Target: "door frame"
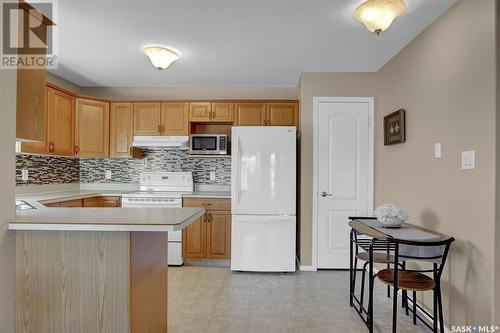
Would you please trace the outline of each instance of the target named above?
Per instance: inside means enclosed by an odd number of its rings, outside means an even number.
[[[318,145],[319,141],[319,135],[318,131],[319,123],[319,104],[323,102],[356,103],[368,103],[369,109],[369,131],[368,135],[369,139],[369,156],[368,165],[369,169],[368,173],[368,206],[369,210],[373,210],[374,200],[374,119],[374,97],[314,97],[313,100],[313,185],[312,206],[313,210],[312,221],[312,265],[311,270],[317,271],[318,267],[318,225],[318,163],[319,149]]]

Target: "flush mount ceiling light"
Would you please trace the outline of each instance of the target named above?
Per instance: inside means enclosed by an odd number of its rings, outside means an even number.
[[[166,47],[158,46],[144,46],[144,52],[149,58],[154,67],[159,70],[163,70],[170,66],[172,62],[176,61],[180,56],[178,52]]]
[[[395,19],[403,13],[406,7],[404,0],[368,0],[356,7],[353,13],[354,18],[365,25],[368,30],[378,35],[389,27]]]

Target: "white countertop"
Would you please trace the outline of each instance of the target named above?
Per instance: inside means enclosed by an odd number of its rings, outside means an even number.
[[[48,208],[47,207],[40,209],[16,211],[16,217],[10,221],[8,228],[11,230],[54,230],[61,231],[65,230],[72,231],[160,231],[165,232],[181,230],[195,221],[205,213],[205,208]]]
[[[63,230],[86,231],[174,231],[180,230],[195,221],[205,213],[204,208],[64,208],[60,207],[50,208],[43,205],[45,204],[62,201],[82,199],[99,196],[119,196],[131,190],[108,190],[104,189],[84,190],[70,188],[60,191],[39,192],[31,193],[20,193],[16,195],[16,200],[23,200],[37,209],[17,211],[15,218],[10,221],[9,230]],[[185,194],[184,197],[230,198],[232,194],[228,191],[195,191],[190,194]]]

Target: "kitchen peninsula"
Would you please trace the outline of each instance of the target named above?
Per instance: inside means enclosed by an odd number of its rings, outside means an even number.
[[[9,222],[9,229],[16,232],[16,264],[17,332],[167,332],[167,232],[180,230],[197,220],[206,212],[203,208],[51,208],[43,207],[35,202],[28,202],[38,209],[18,211],[15,218]]]

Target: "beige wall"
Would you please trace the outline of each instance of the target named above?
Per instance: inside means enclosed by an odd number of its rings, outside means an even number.
[[[88,88],[82,87],[83,95],[114,99],[222,99],[226,98],[255,99],[298,99],[297,87],[208,87],[104,87]]]
[[[312,97],[317,96],[375,96],[375,203],[392,202],[408,209],[414,222],[455,236],[457,240],[453,247],[444,277],[445,310],[446,322],[456,324],[476,322],[490,324],[493,316],[494,254],[494,217],[495,144],[496,80],[495,45],[495,0],[470,1],[461,0],[397,55],[376,74],[332,74],[303,73],[301,80],[302,111],[301,170],[302,199],[312,197]],[[383,146],[382,120],[384,115],[400,108],[407,109],[407,143],[387,147]],[[301,264],[311,265],[311,200],[301,200]],[[471,171],[460,170],[460,151],[476,150],[476,169]],[[432,157],[435,142],[442,142],[443,158],[438,161]]]
[[[0,98],[0,109],[2,120],[0,123],[0,150],[2,157],[0,165],[0,278],[0,324],[2,332],[15,332],[15,246],[13,234],[7,230],[7,220],[13,217],[15,213],[14,202],[15,198],[14,190],[15,186],[14,177],[15,164],[14,160],[15,154],[15,122],[16,106],[15,102],[16,90],[16,72],[12,70],[0,70],[1,93]]]
[[[500,171],[500,39],[500,0],[496,0],[496,55],[497,67],[496,72],[497,76],[496,87],[496,105],[497,109],[496,120],[496,192],[496,215],[495,238],[495,293],[494,316],[494,320],[497,324],[500,323],[500,175],[499,177]]]

